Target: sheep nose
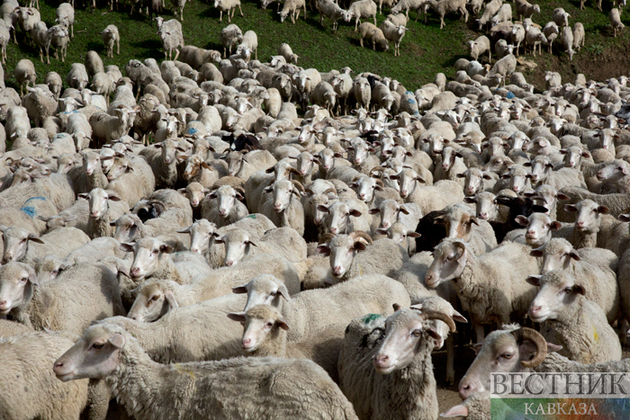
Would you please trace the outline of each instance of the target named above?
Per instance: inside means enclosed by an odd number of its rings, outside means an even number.
[[[3,263],[7,263],[12,261],[13,259],[13,255],[11,254],[5,254],[3,258]]]
[[[6,311],[4,310],[8,309],[9,305],[7,300],[2,300],[4,301],[0,301],[0,310],[2,311]]]
[[[338,275],[340,275],[342,271],[342,268],[339,266],[335,266],[333,269],[333,274]]]
[[[488,214],[486,213],[480,213],[479,216],[480,219],[486,220],[488,218]]]
[[[225,265],[229,267],[233,265],[235,263],[231,260],[226,260]]]
[[[96,211],[92,211],[94,212],[90,212],[92,213],[90,214],[92,218],[97,218],[98,216],[98,212]]]
[[[389,356],[385,355],[380,355],[382,356],[376,355],[374,361],[374,365],[378,367],[386,366],[389,360]]]
[[[390,223],[388,222],[383,222],[382,224],[382,228],[384,229],[388,229],[390,227]]]
[[[533,305],[530,307],[529,313],[533,315],[541,311],[542,307],[541,305],[535,305],[531,304]]]
[[[513,186],[512,189],[514,192],[518,193],[520,189],[521,188],[517,186]]]
[[[408,194],[408,191],[406,190],[402,190],[401,192],[401,196],[402,198],[406,198]]]
[[[474,392],[475,388],[470,384],[466,382],[462,381],[459,388],[459,394],[460,398],[465,399],[467,398]]]
[[[197,248],[191,248],[190,251],[196,253],[200,253],[199,249]]]
[[[336,235],[338,233],[338,229],[334,227],[332,227],[331,226],[330,231],[333,235]]]
[[[362,200],[366,199],[365,198],[365,194],[364,193],[360,193],[362,194],[359,194],[359,198]]]
[[[140,273],[140,269],[136,267],[130,270],[130,273],[132,277],[139,277]]]
[[[130,315],[129,317],[133,320],[137,320],[137,316],[135,315]]]
[[[242,347],[245,348],[249,347],[251,344],[251,339],[247,338],[248,339],[243,339],[242,342]]]
[[[467,192],[471,194],[474,193],[475,189],[473,186],[469,186],[468,188],[467,186]]]
[[[197,207],[199,205],[199,201],[197,200],[193,200],[191,203],[191,204],[193,207]]]
[[[56,361],[54,364],[54,369],[58,369],[63,367],[64,365],[65,364],[61,361]]]

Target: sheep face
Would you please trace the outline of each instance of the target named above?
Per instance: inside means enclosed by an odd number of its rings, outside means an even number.
[[[193,208],[197,208],[203,199],[208,190],[201,185],[200,183],[196,182],[192,182],[184,189],[179,190],[180,193],[186,196],[190,203]]]
[[[222,236],[215,239],[215,243],[224,243],[226,252],[225,261],[225,266],[232,266],[238,264],[250,250],[250,246],[258,246],[252,241],[251,241],[247,232],[241,229],[236,229],[229,232]]]
[[[4,316],[8,314],[13,308],[21,306],[25,304],[31,299],[33,292],[33,286],[38,284],[34,271],[27,264],[10,262],[0,268],[0,315]]]
[[[115,222],[111,222],[110,224],[116,227],[114,235],[114,238],[121,243],[133,241],[138,235],[138,231],[142,223],[140,219],[136,215],[130,214],[125,214],[117,219]]]
[[[587,199],[588,200],[583,200],[576,205],[565,205],[565,211],[577,213],[574,228],[583,233],[589,234],[598,232],[601,223],[600,214],[607,214],[609,209],[605,206],[601,206],[591,200]]]
[[[377,179],[365,176],[363,176],[348,185],[357,191],[357,196],[360,200],[364,202],[369,203],[374,199],[374,190],[383,191],[382,183],[383,182]]]
[[[557,350],[558,346],[546,343],[543,337],[537,332],[529,328],[523,328],[516,330],[504,329],[491,332],[485,339],[479,350],[475,359],[460,382],[459,387],[459,395],[463,400],[473,394],[490,390],[491,372],[520,372],[529,371],[530,367],[541,362],[547,354],[547,350]]]
[[[94,188],[91,192],[87,194],[84,193],[77,195],[81,198],[87,199],[89,202],[89,207],[90,217],[94,219],[98,219],[102,217],[109,207],[108,200],[117,201],[121,201],[117,196],[111,195],[111,196],[104,190],[100,188]]]
[[[241,346],[244,351],[248,353],[256,351],[268,338],[272,339],[280,333],[280,329],[287,331],[289,327],[287,323],[279,312],[274,308],[268,305],[257,305],[248,310],[245,314],[227,314],[231,319],[242,322],[244,326],[244,331],[241,342]]]
[[[318,246],[318,252],[322,253],[330,256],[330,263],[333,276],[338,278],[343,276],[350,268],[354,258],[355,252],[365,250],[366,245],[363,239],[348,235],[338,235],[331,240],[328,244],[323,244]]]
[[[273,185],[264,189],[265,192],[272,192],[273,196],[273,210],[278,213],[282,212],[288,208],[291,202],[293,194],[300,195],[291,182],[287,180],[282,180],[278,181],[275,181]]]
[[[400,185],[399,190],[401,198],[405,199],[413,193],[417,185],[417,181],[424,182],[424,181],[416,172],[411,169],[404,168],[399,174],[390,176],[391,180],[392,179],[398,180]]]
[[[577,302],[584,298],[585,292],[584,286],[568,272],[563,270],[554,270],[541,275],[527,277],[527,282],[541,288],[529,307],[528,316],[535,322],[543,322],[546,320],[561,320],[573,317],[573,312],[572,307],[575,308]]]
[[[362,213],[357,209],[351,208],[348,203],[338,201],[327,207],[323,206],[318,206],[318,210],[327,213],[324,219],[325,225],[329,227],[329,232],[334,235],[344,232],[347,233],[350,217],[361,217]]]
[[[86,330],[80,340],[59,358],[55,361],[53,369],[57,377],[64,382],[71,380],[86,378],[105,378],[118,367],[120,350],[125,346],[124,328],[118,325],[108,324],[99,324],[90,327]]]
[[[384,339],[374,357],[373,363],[377,372],[381,374],[388,374],[405,368],[410,365],[419,354],[429,355],[433,347],[433,339],[440,339],[439,335],[431,325],[425,321],[436,317],[422,313],[419,306],[401,310],[395,305],[396,312],[386,319]],[[454,323],[451,318],[449,325],[451,325],[454,332]],[[450,317],[440,313],[442,319]]]
[[[4,252],[2,262],[5,263],[12,261],[18,261],[24,258],[28,250],[28,243],[31,241],[43,244],[44,242],[34,234],[22,228],[15,226],[8,227],[0,226],[0,230],[2,234],[4,246]]]
[[[209,194],[207,197],[211,199],[218,199],[218,212],[220,217],[225,218],[229,216],[233,209],[236,203],[236,199],[243,199],[242,195],[231,187],[227,185],[223,185],[216,190]]]
[[[159,268],[161,260],[165,254],[169,254],[173,251],[172,247],[154,238],[143,238],[134,244],[124,243],[121,245],[125,251],[134,253],[134,258],[130,270],[130,278],[135,281],[141,280],[154,274]]]
[[[303,152],[298,155],[296,165],[296,169],[301,176],[306,176],[312,173],[315,164],[314,160],[313,155],[308,152]]]
[[[541,275],[553,270],[565,270],[570,268],[573,260],[580,261],[581,259],[577,252],[569,242],[562,238],[553,238],[541,247],[531,251],[530,255],[543,258],[541,271]]]
[[[440,283],[458,278],[465,268],[469,253],[464,242],[446,238],[434,250],[434,259],[425,276],[425,282],[428,287],[433,288],[437,287]]]
[[[189,233],[191,236],[191,246],[190,251],[195,253],[204,254],[208,251],[210,240],[218,236],[216,232],[217,228],[215,224],[203,219],[198,220],[192,225],[187,228],[176,231],[179,233]]]
[[[508,172],[501,175],[502,179],[509,179],[509,188],[517,194],[528,189],[530,185],[528,177],[529,173],[522,165],[515,165],[510,168]]]
[[[390,199],[382,201],[377,211],[370,210],[370,214],[380,213],[381,219],[380,228],[388,229],[397,222],[400,216],[400,213],[409,214],[408,210],[404,206],[399,204],[395,200]]]
[[[132,319],[142,322],[153,322],[161,318],[168,313],[171,308],[176,308],[179,306],[171,290],[166,289],[164,286],[156,283],[144,282],[139,288],[136,299],[133,304],[127,316]]]
[[[242,293],[247,293],[247,302],[244,310],[244,314],[257,305],[269,305],[276,308],[280,307],[282,298],[289,302],[291,298],[285,285],[272,275],[264,274],[253,279],[247,283],[232,289],[233,293],[241,294]]]

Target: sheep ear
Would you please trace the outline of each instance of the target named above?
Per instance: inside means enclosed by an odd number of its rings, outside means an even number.
[[[173,293],[171,290],[167,290],[164,294],[166,300],[170,306],[171,309],[179,307],[178,302],[177,302]]]
[[[175,232],[180,233],[190,233],[191,229],[191,226],[181,229],[180,229]]]
[[[362,251],[365,250],[367,246],[366,245],[362,240],[358,241],[355,241],[353,246],[353,250],[354,249],[358,251]]]
[[[276,320],[276,324],[282,329],[286,331],[290,330],[289,329],[289,327],[285,319],[284,318],[280,318]]]
[[[469,411],[467,407],[462,404],[460,404],[451,408],[444,413],[440,414],[440,417],[450,418],[455,417],[466,417],[469,415]]]
[[[368,211],[369,214],[375,214],[380,212],[380,209],[378,208],[373,208]]]
[[[34,285],[39,286],[39,282],[38,281],[35,273],[30,273],[29,276],[29,282]]]
[[[461,323],[468,323],[468,320],[462,315],[458,312],[454,310],[453,313],[452,317],[453,319],[454,320]]]
[[[321,205],[321,204],[317,206],[317,210],[323,212],[328,213],[329,211],[329,207],[325,205]]]
[[[624,213],[626,214],[621,214],[618,216],[618,220],[623,221],[621,222],[626,222],[630,221],[630,213]]]
[[[599,214],[608,214],[609,212],[609,211],[608,207],[604,206],[598,206],[597,210]]]
[[[244,323],[246,319],[245,313],[244,312],[240,312],[236,313],[237,312],[232,312],[227,314],[227,317],[232,320],[239,322]]]
[[[395,303],[392,305],[395,312],[401,310],[402,308],[399,304]]]
[[[247,293],[247,287],[248,283],[245,283],[245,284],[232,288],[232,293],[238,294],[242,294]]]
[[[356,209],[352,209],[350,212],[350,215],[354,217],[360,217],[362,214],[363,213]]]
[[[322,244],[317,247],[317,252],[321,254],[324,254],[324,256],[330,256],[331,252],[330,248],[326,244]]]
[[[409,212],[404,206],[400,206],[399,209],[400,212],[406,215],[410,214],[409,213]]]
[[[31,241],[42,244],[45,244],[45,242],[41,239],[32,233],[28,235],[28,240]]]
[[[537,248],[538,249],[533,249],[531,250],[529,255],[535,257],[543,257],[544,254],[542,250]]]
[[[550,229],[555,231],[561,228],[561,223],[557,221],[555,221],[550,224]]]
[[[173,247],[167,244],[164,244],[160,245],[160,250],[161,252],[169,254],[173,252]]]
[[[113,346],[119,349],[120,349],[124,346],[125,342],[125,341],[124,337],[120,334],[116,334],[112,336],[107,340],[113,345]]]
[[[121,243],[121,248],[126,252],[133,252],[134,245],[131,243]]]
[[[562,193],[558,193],[556,196],[557,199],[563,201],[571,200],[570,199],[570,197]]]
[[[577,261],[580,261],[581,259],[581,258],[575,249],[572,249],[569,254],[571,258]]]
[[[573,291],[584,296],[585,294],[585,290],[583,286],[578,284],[577,284],[572,287],[572,289]]]
[[[550,352],[556,352],[560,351],[563,347],[563,346],[547,342],[547,351]]]
[[[290,301],[291,301],[291,297],[288,291],[288,290],[284,284],[280,284],[277,291],[285,300]]]
[[[578,211],[577,206],[573,204],[567,204],[566,206],[565,204],[564,210],[568,212],[574,213]]]
[[[518,215],[514,220],[520,225],[523,226],[527,226],[529,222],[529,221],[526,217],[522,215]]]
[[[114,194],[110,194],[112,193],[108,194],[108,200],[115,201],[121,201],[121,198]]]
[[[531,275],[527,277],[526,281],[530,284],[534,286],[540,286],[540,282],[542,275]]]
[[[87,193],[80,193],[76,196],[79,198],[88,200],[89,198],[89,194]]]
[[[407,237],[412,238],[417,238],[421,236],[421,234],[416,232],[408,232],[407,235]]]

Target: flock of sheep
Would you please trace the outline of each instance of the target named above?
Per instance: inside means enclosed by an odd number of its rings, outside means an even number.
[[[13,71],[22,91],[0,85],[0,233],[0,352],[5,380],[0,383],[0,417],[15,419],[197,418],[402,419],[438,419],[438,414],[490,420],[489,389],[491,371],[629,371],[628,359],[621,360],[630,314],[630,112],[625,102],[630,95],[627,76],[596,83],[580,75],[572,83],[549,71],[539,94],[516,69],[516,59],[510,51],[482,76],[478,59],[491,51],[488,37],[471,42],[471,61],[460,59],[454,81],[440,74],[413,93],[394,79],[344,68],[326,73],[297,66],[299,58],[286,43],[267,63],[257,60],[257,35],[230,23],[220,34],[224,53],[183,45],[181,22],[156,18],[168,60],[130,60],[124,69],[105,65],[93,50],[64,77],[50,71],[38,85],[33,63],[23,58]],[[469,338],[480,344],[480,351],[459,384],[462,405],[438,408],[436,376],[455,382],[455,356],[464,354]],[[432,351],[446,347],[446,372],[433,372]],[[112,24],[102,33],[112,56],[118,33]],[[519,8],[526,37],[537,25],[525,27],[532,8]],[[58,27],[72,35],[72,25],[60,10]],[[427,3],[435,10],[453,11],[446,1]],[[13,9],[18,22],[36,8]],[[521,33],[516,23],[508,33]]]

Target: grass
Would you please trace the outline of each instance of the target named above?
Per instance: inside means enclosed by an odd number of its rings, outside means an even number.
[[[243,18],[237,12],[233,20],[243,31],[254,30],[258,34],[259,46],[258,58],[264,61],[276,53],[279,45],[286,41],[300,57],[298,64],[305,68],[314,67],[322,71],[349,66],[356,72],[368,71],[398,79],[411,91],[432,80],[438,71],[452,77],[454,71],[452,66],[458,58],[467,56],[466,41],[481,35],[472,15],[467,25],[455,15],[447,16],[445,29],[439,30],[439,19],[431,13],[426,24],[421,19],[414,23],[415,13],[411,12],[410,29],[401,43],[401,57],[393,57],[393,46],[388,52],[374,51],[369,47],[360,49],[358,32],[354,32],[354,25],[340,23],[338,33],[332,33],[331,24],[327,19],[322,27],[316,13],[309,11],[305,21],[302,16],[295,25],[288,20],[281,24],[273,4],[266,10],[261,10],[257,1],[243,0]],[[106,65],[117,64],[124,73],[124,65],[132,58],[143,59],[151,57],[161,61],[164,56],[155,25],[151,25],[147,17],[136,12],[130,17],[128,5],[120,4],[120,11],[110,12],[104,3],[93,13],[79,6],[76,12],[75,35],[68,48],[68,54],[65,64],[51,57],[51,65],[39,63],[39,51],[26,43],[23,34],[18,31],[19,44],[10,43],[7,50],[8,60],[4,67],[8,84],[15,87],[13,69],[20,58],[28,58],[35,62],[39,83],[48,71],[57,71],[64,78],[72,62],[83,62],[84,54],[89,50],[97,50]],[[565,53],[545,54],[541,57],[526,56],[538,64],[538,69],[525,74],[538,82],[545,70],[559,71],[565,77],[574,78],[575,73],[582,72],[591,79],[616,71],[623,72],[630,63],[627,31],[614,39],[608,21],[608,12],[613,5],[604,2],[604,14],[588,2],[584,11],[579,11],[579,0],[541,2],[541,15],[534,15],[534,21],[543,24],[550,20],[552,9],[563,6],[572,16],[571,23],[582,21],[586,31],[586,47],[570,61]],[[194,0],[185,5],[183,26],[186,44],[220,50],[219,31],[228,24],[226,17],[222,23],[218,22],[219,12],[210,3]],[[106,57],[100,33],[109,24],[115,24],[121,33],[121,53],[112,59]],[[40,1],[40,13],[49,27],[54,24],[57,3]],[[162,16],[168,19],[174,17],[168,5]],[[377,15],[379,25],[385,19],[385,15]]]

